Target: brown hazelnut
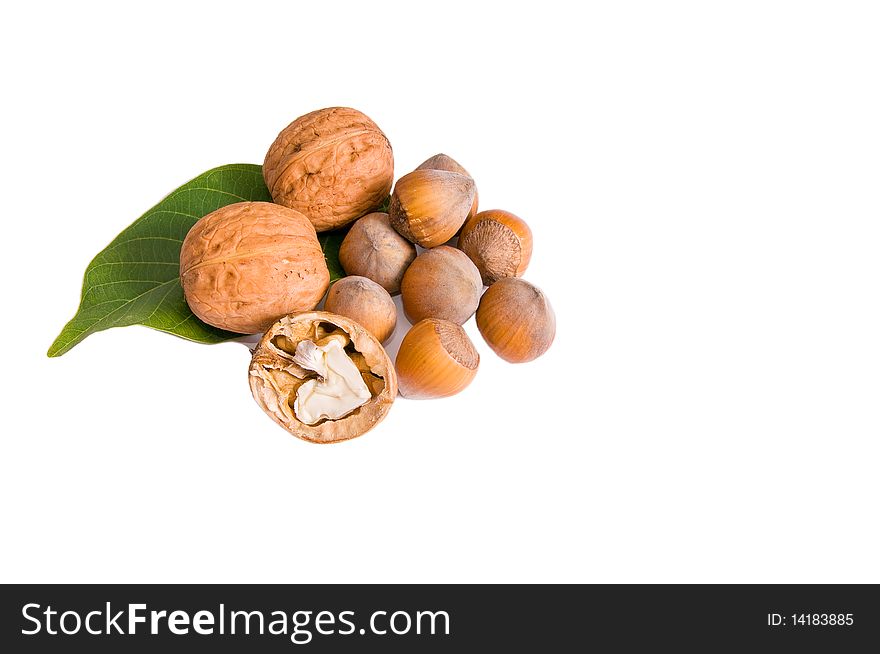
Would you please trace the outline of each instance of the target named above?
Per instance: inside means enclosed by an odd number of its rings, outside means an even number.
[[[479,213],[465,223],[459,236],[458,247],[469,256],[479,270],[484,284],[488,287],[503,277],[520,277],[528,266],[532,251],[532,236],[530,228],[522,219],[509,212],[501,210],[488,210]]]
[[[186,300],[193,313],[204,322],[219,328],[238,333],[261,333],[280,316],[292,312],[314,309],[329,285],[330,276],[315,230],[307,218],[297,211],[268,202],[243,202],[225,206],[200,219],[186,235],[180,252],[180,278]]]
[[[380,342],[386,341],[392,334],[396,326],[397,312],[393,299],[383,287],[368,278],[360,276],[348,276],[337,281],[331,286],[324,307],[326,311],[350,318],[364,327]]]
[[[410,322],[415,323],[425,318],[438,318],[462,325],[475,311],[479,303],[483,287],[479,272],[474,264],[461,250],[448,246],[441,246],[422,252],[409,267],[404,275],[401,286],[401,295],[404,312]]]
[[[458,393],[470,384],[476,374],[479,363],[479,354],[462,327],[452,322],[429,318],[419,322],[410,329],[401,343],[395,363],[398,375],[400,392],[403,397],[414,399],[429,399],[447,397]]]
[[[299,438],[316,443],[331,443],[350,439],[361,435],[379,423],[387,414],[397,394],[397,376],[390,359],[378,341],[362,326],[348,318],[327,312],[315,311],[284,316],[269,328],[254,351],[249,369],[249,381],[252,394],[259,405],[274,421]]]
[[[489,346],[503,359],[512,363],[528,362],[542,355],[554,341],[556,322],[553,310],[545,294],[535,286],[519,278],[506,277],[491,285],[483,295],[476,313],[477,326]]]
[[[468,171],[455,160],[447,155],[441,153],[431,157],[418,166],[416,170],[430,169],[433,170],[441,170],[463,174],[469,177],[473,177]],[[478,212],[478,192],[475,185],[474,201],[467,217],[470,218]]]
[[[381,285],[389,294],[399,293],[401,280],[406,269],[416,257],[416,247],[391,227],[388,214],[379,212],[366,215],[356,221],[346,235],[339,249],[340,263],[347,274],[366,277]]]
[[[263,165],[264,179],[275,202],[300,211],[310,219],[318,232],[339,228],[382,205],[390,192],[393,181],[393,153],[387,138],[375,123],[360,111],[343,107],[333,107],[312,112],[296,119],[280,133],[269,149]]]
[[[411,172],[398,180],[392,194],[389,211],[390,221],[395,230],[412,242],[426,248],[433,248],[449,241],[458,231],[466,219],[473,204],[475,189],[473,178],[454,172],[424,169]]]

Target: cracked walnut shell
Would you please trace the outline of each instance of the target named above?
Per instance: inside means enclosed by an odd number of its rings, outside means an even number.
[[[393,152],[387,137],[371,119],[359,111],[344,107],[333,107],[312,112],[296,119],[281,132],[268,150],[263,166],[264,180],[275,202],[299,211],[309,218],[318,233],[341,227],[380,207],[391,191],[393,180]]]
[[[398,392],[397,376],[393,365],[383,347],[367,330],[352,320],[329,312],[314,311],[284,316],[269,328],[254,351],[249,370],[249,382],[253,396],[262,409],[278,424],[298,438],[317,443],[330,443],[346,440],[362,435],[385,418]],[[353,371],[355,379],[346,379],[336,387],[345,391],[356,384],[365,391],[361,399],[347,405],[336,412],[332,405],[328,411],[326,405],[337,401],[339,393],[329,392],[324,395],[323,415],[304,417],[305,391],[332,382],[327,374],[314,371],[319,365],[311,365],[304,355],[335,346],[337,355],[342,352],[343,364]]]
[[[180,278],[187,304],[199,319],[218,328],[244,334],[261,333],[279,317],[291,312],[313,309],[322,298],[329,284],[330,276],[316,233],[310,222],[300,212],[268,202],[243,202],[225,206],[200,219],[189,231],[182,244],[180,256]]]

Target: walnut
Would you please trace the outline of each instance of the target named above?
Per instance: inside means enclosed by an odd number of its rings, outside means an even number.
[[[363,113],[351,108],[333,107],[312,112],[296,119],[280,133],[269,149],[263,165],[264,179],[275,202],[305,214],[319,232],[341,227],[380,207],[391,191],[393,180],[393,153],[387,138],[375,123]]]
[[[257,403],[278,424],[298,438],[317,443],[331,443],[350,439],[361,435],[383,420],[389,411],[398,391],[396,372],[387,354],[375,337],[353,320],[328,312],[315,311],[284,316],[269,328],[254,351],[249,371],[250,388]]]
[[[242,202],[223,207],[202,218],[191,228],[182,245],[180,257],[180,278],[186,300],[193,313],[204,322],[229,331],[248,334],[262,332],[280,316],[293,312],[313,309],[322,298],[329,285],[329,272],[315,231],[308,219],[297,211],[268,202]]]

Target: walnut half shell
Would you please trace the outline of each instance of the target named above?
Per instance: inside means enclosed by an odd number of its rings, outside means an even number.
[[[380,343],[361,325],[345,317],[322,311],[311,311],[284,316],[269,328],[254,351],[249,370],[249,383],[254,398],[264,411],[277,423],[299,438],[316,443],[332,443],[361,436],[385,418],[398,392],[397,377],[393,364]],[[307,425],[298,413],[298,395],[301,387],[311,387],[324,382],[319,373],[304,364],[302,343],[310,341],[319,348],[333,341],[341,345],[369,391],[369,400],[337,419],[326,417]]]

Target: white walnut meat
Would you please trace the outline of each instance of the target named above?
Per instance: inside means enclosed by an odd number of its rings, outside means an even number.
[[[310,340],[300,341],[297,345],[293,360],[305,370],[315,372],[318,377],[307,381],[298,388],[294,405],[294,413],[306,425],[315,425],[324,419],[335,420],[342,418],[364,404],[371,398],[371,394],[356,365],[344,350],[346,342],[335,338],[329,338],[325,344],[319,346]]]
[[[385,418],[398,392],[397,375],[392,363],[381,344],[359,324],[345,317],[322,311],[311,311],[282,317],[269,328],[254,351],[249,370],[249,381],[252,394],[258,404],[275,422],[300,439],[317,443],[329,443],[347,440],[364,434]]]
[[[267,152],[263,166],[264,180],[275,202],[297,210],[307,216],[319,233],[341,227],[380,207],[391,191],[393,180],[393,152],[387,137],[369,117],[353,108],[333,107],[312,112],[296,119],[280,133]]]

